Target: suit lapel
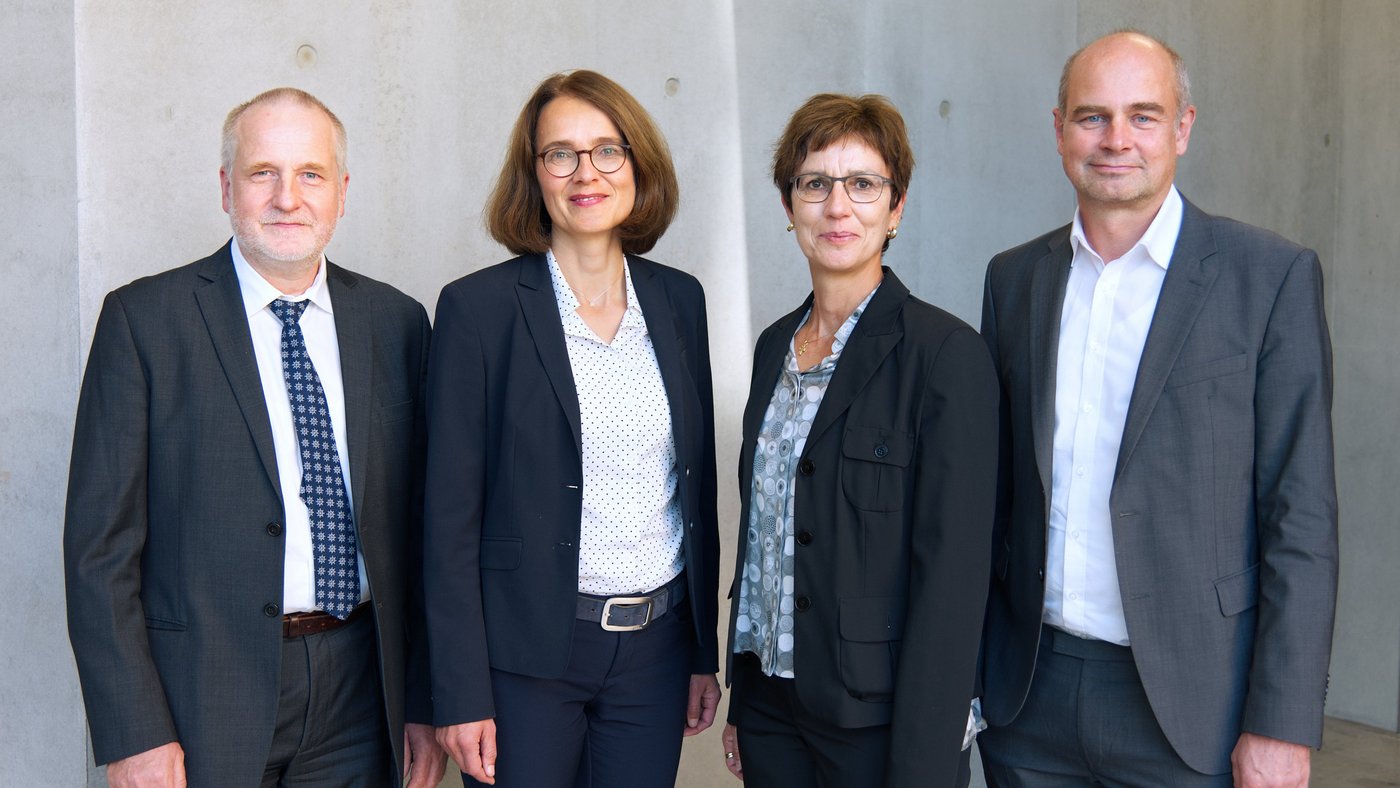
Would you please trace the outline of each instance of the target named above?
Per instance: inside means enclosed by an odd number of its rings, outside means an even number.
[[[194,293],[217,356],[251,435],[272,489],[282,496],[269,417],[243,300],[228,244],[221,251],[205,260],[197,274],[206,282],[197,288]]]
[[[576,448],[581,452],[581,431],[578,398],[556,300],[544,255],[527,255],[521,259],[521,270],[516,290],[521,310],[536,347],[541,363],[572,430]]]
[[[903,335],[902,327],[897,318],[909,294],[908,290],[891,270],[886,267],[883,282],[857,323],[843,350],[835,372],[814,418],[807,445],[813,446],[819,438],[849,406]]]
[[[1061,315],[1073,253],[1068,228],[1049,243],[1047,253],[1032,268],[1030,331],[1031,391],[1033,446],[1043,489],[1048,491],[1051,487],[1055,412],[1055,387]]]
[[[1209,224],[1209,217],[1183,198],[1183,221],[1148,333],[1129,404],[1115,471],[1115,480],[1121,474],[1149,419],[1170,372],[1215,280],[1218,269],[1206,262],[1215,253],[1215,243]]]
[[[327,262],[327,283],[333,307],[340,359],[354,513],[362,512],[369,453],[369,441],[373,396],[373,313],[364,290],[358,287],[358,280],[347,271]]]
[[[683,464],[689,455],[686,451],[687,432],[685,428],[686,392],[694,389],[693,384],[688,380],[684,354],[686,350],[668,293],[655,274],[655,268],[645,260],[631,257],[629,263],[634,288],[643,313],[668,400],[677,456]]]

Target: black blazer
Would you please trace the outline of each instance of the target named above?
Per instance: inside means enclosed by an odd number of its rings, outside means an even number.
[[[1331,348],[1323,309],[1321,270],[1315,253],[1260,229],[1208,214],[1186,201],[1180,232],[1148,334],[1128,410],[1109,502],[1120,591],[1135,661],[1150,705],[1170,744],[1188,765],[1205,773],[1227,771],[1240,730],[1319,747],[1337,581],[1337,520],[1330,413],[1332,390]],[[1073,252],[1068,225],[993,258],[987,270],[982,327],[1003,383],[1003,499],[998,507],[995,560],[986,627],[984,714],[991,725],[1006,725],[1017,716],[1030,688],[1041,628],[1052,451],[1059,320]]]
[[[548,679],[565,674],[576,613],[582,477],[579,407],[565,339],[544,255],[526,255],[463,277],[443,288],[438,305],[428,384],[429,455],[425,525],[425,581],[436,725],[457,724],[495,716],[488,668]],[[686,273],[637,257],[628,257],[633,284],[645,317],[671,410],[685,528],[683,548],[695,636],[691,673],[717,672],[717,593],[718,553],[713,413],[704,294],[698,281]]]
[[[795,688],[808,712],[846,728],[890,723],[892,731],[888,786],[942,786],[955,784],[974,680],[989,563],[997,436],[997,384],[985,346],[975,331],[953,316],[915,298],[888,267],[882,284],[855,327],[817,413],[799,465],[794,514],[796,530],[794,658]],[[812,303],[807,302],[766,329],[757,342],[739,462],[741,510],[733,599],[743,570],[755,442],[793,335]],[[729,706],[731,723],[746,690],[736,681]],[[730,644],[734,638],[735,606],[731,611]]]
[[[69,629],[85,700],[95,759],[104,764],[176,740],[182,744],[190,785],[255,785],[260,781],[276,724],[282,651],[283,509],[271,429],[238,280],[227,245],[209,258],[126,285],[108,295],[98,320],[78,407],[70,474],[64,542]],[[327,281],[334,307],[344,389],[352,495],[359,541],[372,594],[390,741],[401,760],[404,720],[429,723],[425,649],[410,648],[417,573],[423,419],[421,405],[430,330],[423,306],[391,287],[328,264]]]

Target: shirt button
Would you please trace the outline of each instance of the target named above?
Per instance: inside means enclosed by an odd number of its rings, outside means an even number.
[[[798,533],[796,539],[799,544],[805,546],[811,543],[813,539],[812,533],[804,530],[804,531]]]
[[[811,605],[811,600],[805,595],[796,596],[795,602],[795,606],[798,611],[806,611],[810,609]]]
[[[264,614],[268,617],[277,617],[280,613],[280,608],[277,604],[269,603],[263,609]]]
[[[810,459],[803,459],[799,465],[799,471],[805,476],[811,476],[814,472],[815,467]]]
[[[1084,466],[1078,466],[1075,471],[1077,476],[1082,477],[1086,474],[1086,470]]]
[[[269,522],[266,526],[266,533],[270,536],[276,537],[282,534],[282,527],[280,523],[274,522]]]

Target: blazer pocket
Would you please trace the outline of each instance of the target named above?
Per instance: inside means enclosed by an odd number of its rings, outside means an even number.
[[[505,571],[517,569],[521,565],[523,546],[523,540],[515,537],[481,537],[479,564],[481,569],[500,570]]]
[[[167,631],[186,631],[187,627],[185,623],[163,618],[150,616],[145,616],[145,624],[147,629]]]
[[[1192,364],[1175,368],[1169,373],[1166,383],[1167,387],[1179,387],[1241,372],[1249,367],[1248,353],[1241,353],[1236,355],[1207,362]]]
[[[901,600],[895,597],[842,598],[839,603],[840,669],[842,681],[850,695],[861,700],[881,702],[890,700],[893,693],[899,649],[902,638],[903,616]]]
[[[389,424],[405,420],[411,418],[413,414],[414,402],[412,399],[404,401],[380,406],[380,419],[382,424]]]
[[[842,486],[845,497],[856,508],[871,511],[900,511],[904,506],[906,470],[911,457],[914,440],[912,435],[880,427],[851,426],[846,429],[842,443]]]
[[[1256,563],[1241,571],[1218,579],[1214,583],[1222,616],[1228,617],[1237,615],[1256,606],[1258,599],[1259,564]]]

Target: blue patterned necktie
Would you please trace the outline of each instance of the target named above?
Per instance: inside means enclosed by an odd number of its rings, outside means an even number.
[[[297,435],[302,472],[299,494],[308,509],[314,554],[316,602],[320,608],[339,619],[346,619],[359,602],[360,594],[355,535],[343,474],[324,391],[306,348],[299,321],[309,301],[290,302],[277,298],[269,306],[282,323],[281,350],[284,375]]]

